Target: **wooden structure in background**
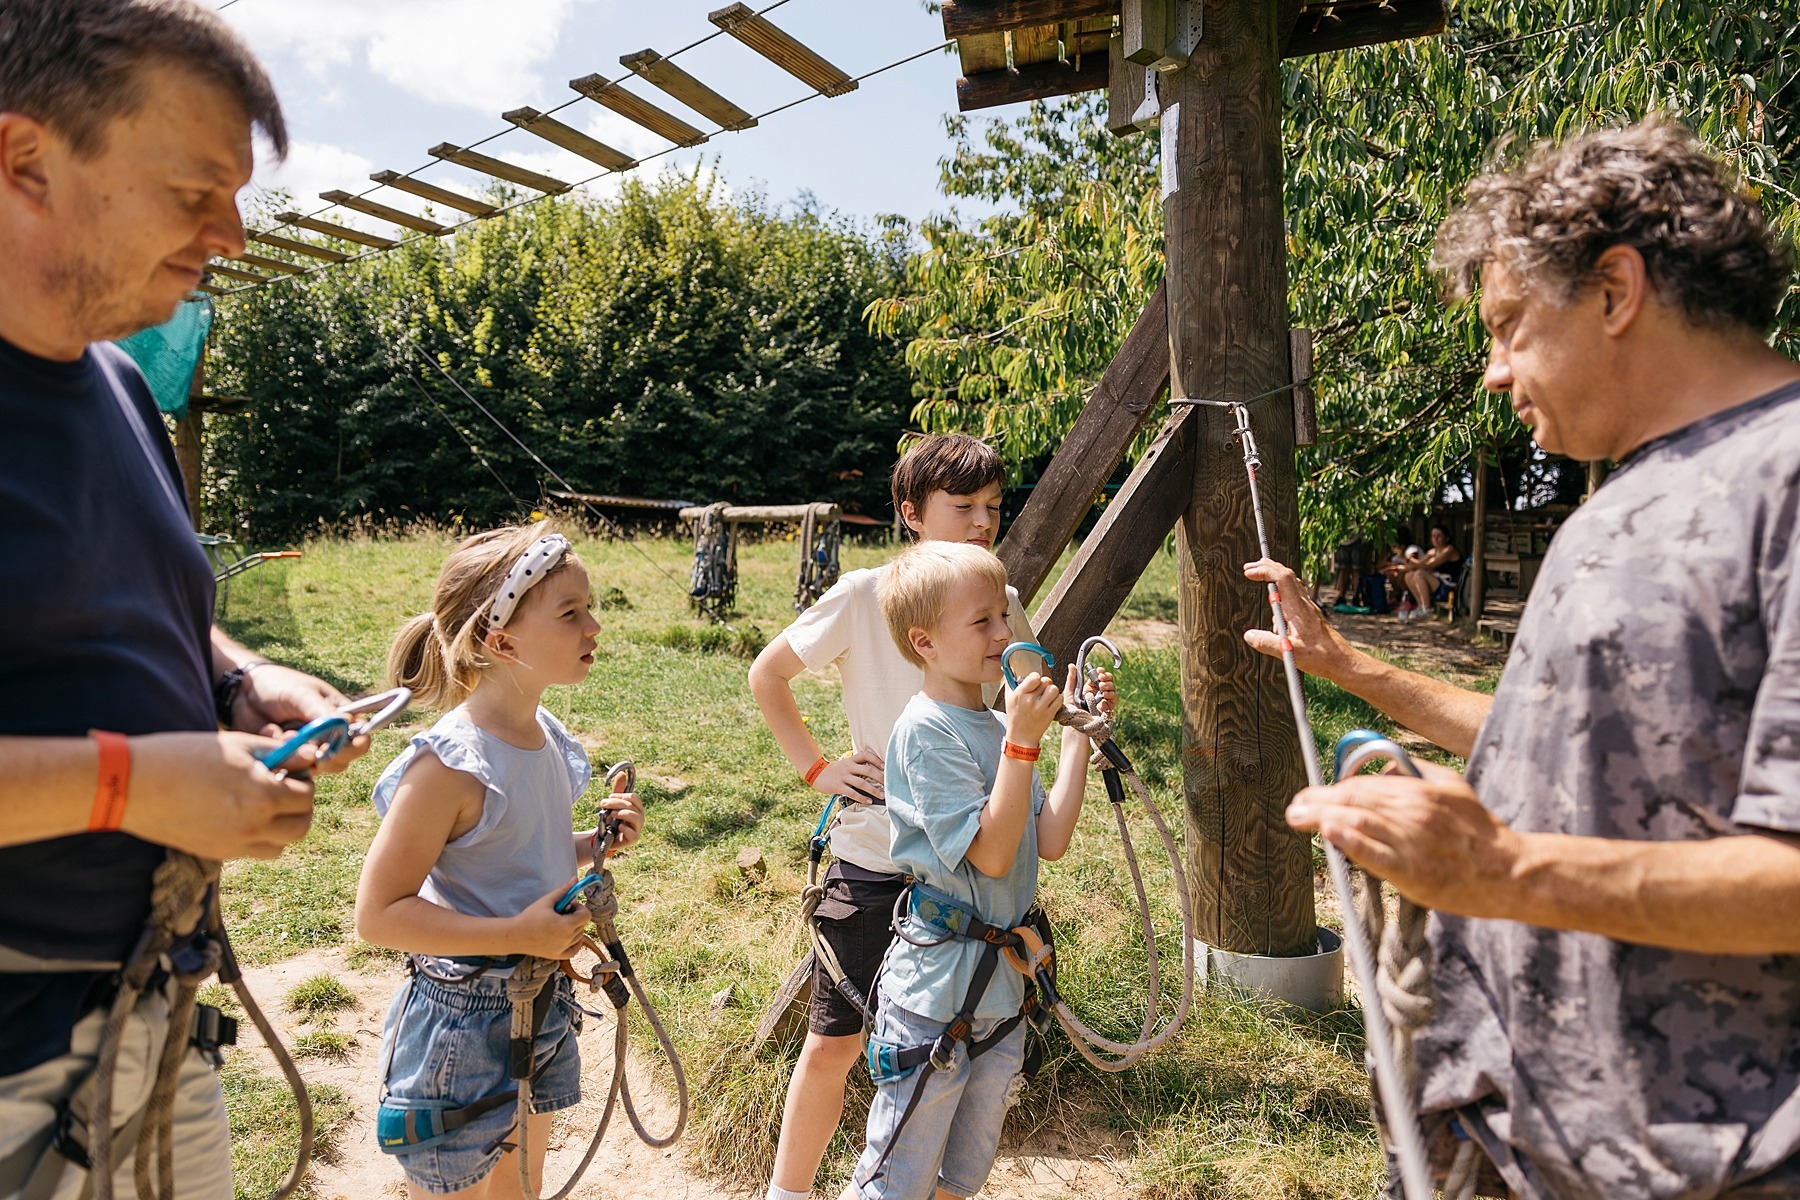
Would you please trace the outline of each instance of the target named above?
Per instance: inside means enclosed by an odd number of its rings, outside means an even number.
[[[1181,401],[1246,401],[1263,460],[1259,481],[1274,554],[1289,563],[1298,557],[1295,447],[1317,438],[1317,419],[1310,388],[1312,334],[1288,328],[1281,144],[1280,59],[1436,32],[1444,22],[1443,0],[1355,0],[1326,6],[1298,0],[945,0],[941,15],[963,66],[958,105],[965,110],[1107,87],[1110,129],[1119,136],[1158,128],[1162,146],[1166,273],[998,551],[1023,596],[1036,595],[1091,504],[1169,391],[1171,412],[1130,476],[1034,615],[1041,641],[1061,660],[1108,623],[1173,527],[1178,547],[1184,779],[1191,883],[1200,940],[1229,952],[1287,956],[1316,951],[1309,840],[1286,827],[1283,810],[1305,781],[1279,662],[1248,649],[1241,634],[1269,622],[1266,592],[1241,576],[1258,549],[1243,462],[1228,409]]]

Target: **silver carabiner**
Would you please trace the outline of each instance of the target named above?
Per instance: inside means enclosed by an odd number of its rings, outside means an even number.
[[[1359,729],[1348,732],[1340,739],[1336,748],[1335,782],[1340,782],[1356,774],[1371,761],[1383,760],[1393,763],[1400,772],[1415,778],[1422,777],[1414,761],[1406,750],[1389,738],[1373,730]]]
[[[615,763],[607,769],[603,778],[605,785],[614,793],[635,791],[635,767],[632,760],[626,759]],[[623,788],[613,788],[614,780],[623,777],[625,784]]]
[[[1086,711],[1093,711],[1091,703],[1086,693],[1086,687],[1094,687],[1097,692],[1099,669],[1090,667],[1088,660],[1091,650],[1097,647],[1105,650],[1113,657],[1114,671],[1123,666],[1122,652],[1107,638],[1097,634],[1087,639],[1081,644],[1076,657],[1077,678],[1080,685],[1084,685],[1081,695],[1075,698],[1076,703]]]
[[[337,711],[348,718],[365,712],[374,714],[364,720],[353,722],[350,731],[352,736],[361,736],[372,733],[387,725],[409,706],[413,694],[410,688],[398,687],[349,702]]]

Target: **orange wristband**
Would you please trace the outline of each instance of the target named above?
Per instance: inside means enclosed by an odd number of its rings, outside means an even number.
[[[1036,746],[1026,747],[1007,740],[1003,742],[1003,756],[1029,762],[1035,762],[1039,760],[1041,753],[1041,747]]]
[[[830,764],[830,760],[822,756],[804,773],[804,781],[809,787],[814,785],[818,777]]]
[[[99,758],[98,780],[89,825],[89,832],[115,831],[120,828],[127,797],[130,768],[129,742],[123,734],[99,730],[89,730],[89,736],[98,744]]]

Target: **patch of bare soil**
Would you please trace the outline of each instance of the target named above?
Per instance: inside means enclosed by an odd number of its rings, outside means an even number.
[[[403,1175],[393,1158],[375,1148],[374,1121],[380,1077],[380,1036],[387,1004],[405,977],[401,967],[350,968],[341,948],[315,951],[244,973],[254,995],[289,1048],[301,1034],[330,1029],[350,1037],[350,1051],[342,1058],[303,1057],[298,1064],[308,1084],[329,1083],[340,1088],[355,1106],[355,1115],[339,1133],[329,1161],[315,1160],[309,1176],[313,1195],[321,1200],[397,1200],[405,1195]],[[593,1164],[570,1200],[756,1200],[760,1193],[721,1187],[690,1168],[679,1145],[661,1151],[642,1144],[621,1112],[616,1114]],[[981,1196],[998,1200],[1069,1200],[1129,1195],[1116,1148],[1097,1135],[1078,1155],[1063,1137],[1045,1136],[1003,1152]],[[553,1132],[545,1191],[561,1187],[585,1151],[601,1106],[584,1100]],[[344,983],[357,996],[354,1008],[318,1017],[288,1011],[284,998],[297,985],[322,974]],[[641,1050],[634,1042],[627,1074],[645,1124],[655,1134],[672,1127],[675,1101],[638,1059]],[[591,1019],[582,1036],[585,1095],[602,1097],[611,1067],[612,1030]],[[260,1069],[273,1076],[279,1070],[253,1026],[243,1023],[237,1052],[255,1055]]]

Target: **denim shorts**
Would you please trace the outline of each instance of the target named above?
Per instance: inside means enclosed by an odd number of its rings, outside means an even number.
[[[385,1021],[381,1061],[388,1062],[385,1105],[404,1108],[460,1108],[513,1087],[508,1068],[512,1012],[506,993],[507,978],[485,975],[464,983],[444,984],[418,974],[393,999]],[[467,1125],[443,1142],[395,1156],[411,1184],[433,1194],[451,1193],[471,1187],[490,1174],[516,1121],[517,1105],[507,1104]],[[554,977],[549,1010],[536,1041],[532,1112],[545,1113],[570,1107],[580,1102],[580,1058],[576,1039],[582,1022],[569,978],[560,972]]]
[[[894,1129],[920,1083],[923,1067],[879,1085],[868,1115],[867,1143],[852,1176],[857,1195],[866,1200],[930,1200],[936,1187],[960,1197],[974,1196],[986,1182],[996,1156],[1010,1093],[1023,1065],[1027,1022],[1023,1022],[971,1062],[965,1045],[959,1045],[951,1071],[933,1071],[925,1079],[925,1091],[896,1140]],[[905,1048],[931,1043],[950,1024],[921,1016],[882,1000],[877,1009],[873,1041]],[[993,1031],[1005,1018],[975,1020],[971,1031],[975,1041]],[[867,1177],[891,1143],[892,1149],[876,1178]]]

